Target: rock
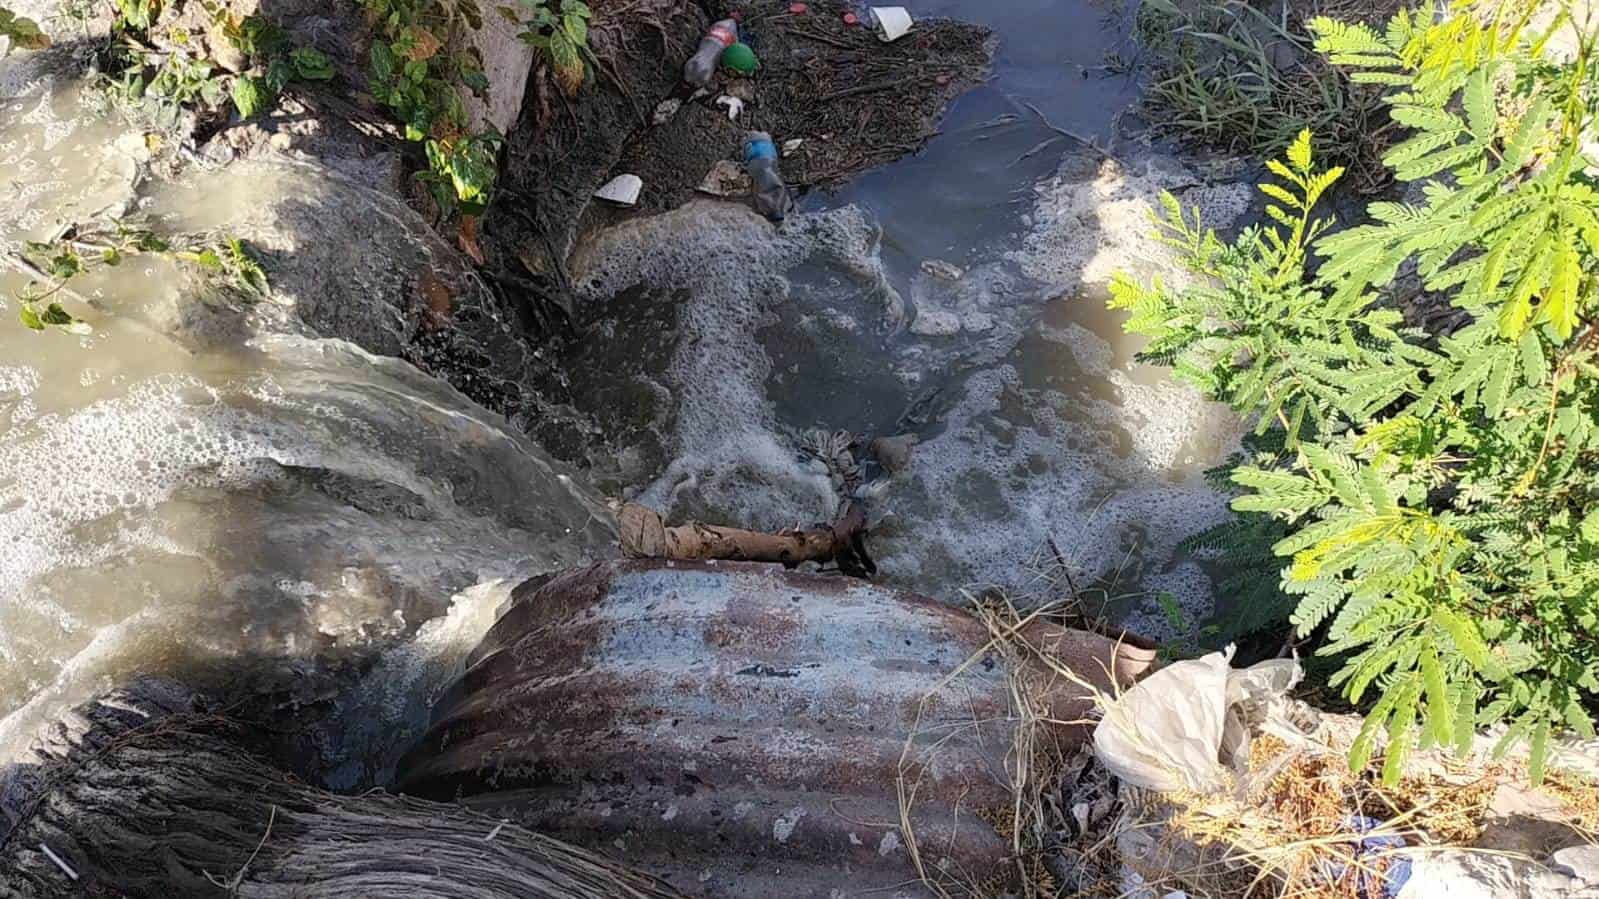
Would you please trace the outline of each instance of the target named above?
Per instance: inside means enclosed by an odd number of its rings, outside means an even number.
[[[675,97],[670,97],[663,100],[656,106],[652,116],[652,123],[657,126],[663,125],[674,117],[683,105],[683,99]]]
[[[867,450],[888,473],[896,474],[909,467],[914,449],[919,439],[916,434],[904,434],[888,437],[875,437],[868,443]]]
[[[193,341],[234,340],[240,324],[255,332],[292,331],[342,338],[375,354],[404,358],[425,371],[440,376],[485,407],[517,420],[531,415],[531,380],[541,371],[536,350],[512,326],[498,299],[460,252],[400,199],[317,163],[248,159],[199,175],[173,193],[171,202],[193,207],[182,199],[190,190],[220,198],[190,215],[189,228],[222,230],[243,239],[266,268],[274,302],[254,304],[241,310],[194,303],[169,311],[169,326]]]
[[[956,313],[939,309],[918,309],[917,315],[909,329],[913,334],[938,337],[956,334],[961,330],[961,319]]]
[[[1586,844],[1564,848],[1552,853],[1553,870],[1571,877],[1578,881],[1591,886],[1599,886],[1599,846]]]
[[[629,862],[708,899],[865,894],[925,896],[900,829],[900,777],[916,782],[915,799],[906,811],[930,877],[953,865],[973,881],[1010,881],[1009,843],[972,811],[1003,813],[1013,800],[1003,775],[1018,721],[1010,712],[1010,678],[1061,685],[1039,694],[1054,721],[1075,721],[1089,708],[1084,694],[1029,666],[1012,671],[1003,657],[984,654],[990,634],[973,616],[934,601],[856,581],[789,572],[773,565],[637,562],[605,563],[525,584],[468,663],[468,672],[433,714],[438,724],[407,756],[400,785],[408,793],[465,800],[475,809],[590,846],[622,848]],[[1093,680],[1109,665],[1125,677],[1153,657],[1096,635],[1040,625],[1027,631],[1034,643]],[[1068,748],[1082,739],[1081,728],[1046,726],[1035,738]]]
[[[471,128],[478,131],[490,126],[504,135],[515,125],[523,107],[523,100],[535,60],[535,48],[517,36],[526,29],[520,24],[511,22],[491,8],[482,15],[482,27],[475,30],[465,27],[462,40],[466,46],[460,51],[475,50],[481,59],[483,73],[491,87],[482,97],[466,89],[459,92]]]
[[[995,321],[993,316],[987,313],[979,312],[971,312],[961,315],[961,326],[963,330],[972,333],[981,333],[989,331],[994,327]]]
[[[716,162],[697,188],[700,192],[717,197],[748,197],[753,189],[753,183],[749,175],[742,166],[731,160],[723,159]]]
[[[1412,859],[1412,877],[1397,899],[1594,899],[1599,896],[1599,885],[1590,885],[1527,859],[1503,854],[1466,850],[1445,849],[1416,854]]]

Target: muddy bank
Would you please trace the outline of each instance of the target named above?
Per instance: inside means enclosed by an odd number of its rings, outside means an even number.
[[[946,103],[984,77],[993,51],[993,36],[985,29],[953,21],[921,21],[909,36],[885,45],[867,27],[845,25],[841,14],[851,7],[835,2],[812,3],[805,14],[794,14],[780,0],[758,0],[708,12],[699,5],[672,2],[638,3],[607,19],[601,7],[590,40],[601,63],[595,81],[569,102],[537,80],[528,92],[516,127],[509,133],[502,188],[483,226],[498,266],[565,288],[565,261],[582,236],[628,217],[671,209],[687,201],[718,160],[738,161],[744,130],[767,130],[779,145],[801,142],[780,163],[786,181],[793,187],[835,186],[851,176],[916,151],[935,132]],[[694,98],[681,82],[682,65],[714,18],[737,13],[742,37],[757,52],[761,67],[753,77],[719,76],[706,96]],[[622,172],[640,176],[646,185],[636,210],[619,210],[592,199],[594,189]],[[714,100],[722,95],[740,98],[744,109],[735,122]]]

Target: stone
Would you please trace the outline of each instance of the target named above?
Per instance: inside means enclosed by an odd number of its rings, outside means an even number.
[[[716,162],[697,188],[699,192],[718,197],[740,197],[749,196],[753,189],[753,183],[749,175],[742,166],[731,160],[723,159]]]
[[[675,97],[671,97],[661,101],[655,108],[652,118],[652,123],[657,126],[662,125],[671,120],[676,115],[683,105],[683,99]]]
[[[535,59],[533,47],[518,36],[525,28],[495,12],[482,16],[482,27],[475,30],[467,29],[463,40],[467,47],[477,51],[482,61],[482,71],[492,89],[481,97],[468,90],[459,91],[471,129],[480,130],[489,125],[506,135],[516,123]]]
[[[1412,876],[1396,899],[1599,899],[1599,892],[1570,876],[1559,873],[1528,859],[1504,854],[1458,849],[1448,849],[1417,854],[1412,857]]]
[[[917,316],[908,329],[914,334],[925,336],[951,336],[961,331],[961,319],[957,314],[946,310],[928,308],[930,309],[918,309]]]
[[[1557,872],[1565,874],[1589,886],[1599,886],[1599,846],[1584,844],[1558,850],[1552,854],[1553,867]]]

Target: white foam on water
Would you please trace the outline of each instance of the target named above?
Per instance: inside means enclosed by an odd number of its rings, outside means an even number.
[[[837,502],[827,477],[799,464],[794,449],[778,437],[764,385],[772,367],[756,336],[759,329],[775,321],[772,311],[793,297],[786,272],[816,257],[843,268],[857,279],[852,289],[881,291],[885,314],[897,302],[877,260],[872,229],[859,209],[848,207],[823,214],[794,216],[779,230],[742,205],[699,200],[673,212],[616,226],[580,250],[570,265],[587,301],[599,303],[634,285],[690,292],[679,313],[680,340],[666,374],[677,403],[669,467],[642,490],[638,500],[673,515],[715,514],[749,527],[773,528],[830,518]]]
[[[523,439],[449,389],[395,360],[379,359],[341,342],[281,337],[260,340],[248,374],[172,374],[134,382],[121,393],[68,412],[48,414],[0,434],[0,657],[15,661],[0,677],[0,756],[14,749],[49,715],[134,670],[162,672],[169,659],[247,655],[293,660],[327,647],[385,646],[421,627],[417,649],[388,659],[384,683],[425,677],[447,636],[468,642],[467,619],[480,629],[493,611],[463,618],[466,600],[441,623],[425,623],[463,585],[572,564],[596,549],[592,498]],[[39,390],[83,388],[45,383]]]
[[[1160,570],[1184,537],[1223,518],[1226,500],[1199,484],[1167,481],[1159,460],[1122,447],[1117,417],[1083,417],[1088,408],[1053,393],[1024,386],[1018,370],[1006,364],[969,377],[962,400],[948,413],[945,432],[917,447],[913,464],[884,500],[893,517],[879,547],[879,563],[887,575],[928,591],[997,586],[1021,596],[1040,592],[1037,560],[1051,539],[1069,562],[1080,585],[1114,577],[1127,564]],[[1181,601],[1196,608],[1208,602],[1208,585],[1190,584]]]
[[[871,544],[889,581],[957,600],[960,586],[1000,586],[1021,594],[1037,589],[1034,562],[1050,538],[1071,558],[1078,578],[1117,580],[1120,590],[1168,590],[1197,615],[1209,607],[1209,586],[1199,569],[1183,567],[1173,556],[1181,539],[1224,518],[1226,500],[1200,483],[1197,471],[1224,458],[1233,436],[1227,411],[1164,379],[1132,377],[1105,338],[1076,323],[1054,328],[1032,323],[1050,292],[1033,291],[994,264],[980,265],[952,284],[916,275],[919,303],[956,317],[964,334],[936,333],[899,342],[875,369],[910,384],[934,381],[961,347],[977,347],[997,361],[1032,328],[1057,349],[1043,358],[985,362],[955,385],[958,398],[915,453],[913,465],[879,493],[886,520]],[[643,487],[637,498],[676,519],[705,515],[760,529],[824,519],[836,500],[824,475],[800,461],[777,421],[766,387],[772,364],[757,336],[778,304],[801,304],[797,318],[828,322],[864,305],[858,297],[883,293],[884,323],[898,306],[879,261],[872,223],[854,206],[797,218],[779,232],[734,204],[702,202],[672,213],[622,224],[579,251],[573,267],[591,303],[636,286],[687,292],[679,307],[680,333],[667,379],[677,403],[666,470]],[[1113,252],[1143,240],[1148,203],[1159,188],[1193,183],[1189,176],[1156,168],[1133,183],[1105,171],[1075,183],[1059,179],[1041,188],[1037,232],[1010,263],[1035,276],[1083,285],[1104,280],[1116,265],[1101,240],[1109,226]],[[1067,394],[1043,382],[1052,364],[1070,365],[1091,388]],[[1100,207],[1129,221],[1097,224],[1088,213]],[[790,284],[803,266],[805,290]]]
[[[531,570],[512,576],[484,581],[453,595],[447,613],[424,623],[409,640],[385,653],[357,687],[338,700],[334,718],[347,726],[323,752],[330,769],[328,784],[335,789],[362,783],[388,783],[400,757],[426,728],[430,710],[453,681],[463,673],[467,661],[509,602],[514,589]]]

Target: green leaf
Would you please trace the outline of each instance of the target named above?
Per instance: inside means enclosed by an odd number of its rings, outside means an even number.
[[[1499,681],[1509,676],[1503,665],[1491,653],[1474,623],[1460,617],[1445,607],[1440,605],[1434,607],[1431,614],[1432,622],[1450,638],[1457,651],[1480,673],[1492,680]]]
[[[1511,169],[1520,168],[1527,160],[1527,156],[1535,141],[1545,134],[1546,123],[1550,112],[1550,98],[1546,93],[1537,97],[1532,106],[1524,115],[1514,135],[1505,147],[1504,164]]]
[[[41,331],[45,330],[45,324],[37,312],[31,305],[23,304],[19,310],[19,317],[23,325],[34,331]]]
[[[1456,755],[1463,756],[1470,751],[1475,734],[1476,708],[1477,691],[1473,685],[1466,685],[1461,691],[1455,708],[1453,721],[1454,725],[1453,746]]]
[[[1528,766],[1528,779],[1534,787],[1540,785],[1544,779],[1547,754],[1550,725],[1548,720],[1542,720],[1534,727],[1530,743]]]
[[[240,76],[234,79],[231,96],[241,118],[246,119],[251,118],[264,109],[271,100],[271,95],[265,82],[261,79],[248,76]]]
[[[1312,168],[1312,149],[1311,145],[1312,135],[1309,127],[1301,130],[1291,145],[1287,148],[1286,155],[1292,165],[1300,172],[1308,175]]]
[[[587,45],[587,23],[584,17],[573,14],[568,14],[563,17],[563,29],[574,45],[578,47],[583,47]]]
[[[33,50],[41,50],[51,46],[51,41],[34,20],[17,16],[7,9],[0,8],[0,37],[9,40],[5,53],[0,53],[0,59],[12,49]]]
[[[1388,720],[1399,697],[1397,690],[1390,690],[1384,694],[1365,718],[1362,726],[1351,744],[1348,759],[1351,770],[1357,772],[1365,770],[1373,751],[1375,739],[1378,732]]]
[[[298,79],[308,81],[328,81],[334,77],[335,72],[331,62],[327,56],[317,49],[308,47],[301,47],[291,51],[289,58],[295,75]]]
[[[1495,137],[1496,117],[1493,104],[1492,76],[1495,68],[1492,64],[1478,69],[1468,81],[1463,97],[1463,103],[1471,133],[1478,142],[1485,145]]]
[[[1454,709],[1451,705],[1444,673],[1433,645],[1423,644],[1418,660],[1424,682],[1428,708],[1426,722],[1435,742],[1444,745],[1452,743],[1455,735],[1454,720]]]
[[[1578,321],[1578,293],[1582,277],[1581,262],[1574,243],[1566,243],[1554,250],[1554,261],[1548,289],[1538,320],[1547,320],[1558,338],[1563,341],[1569,339]]]
[[[1508,338],[1517,339],[1524,332],[1532,316],[1532,297],[1544,287],[1549,269],[1549,261],[1552,254],[1552,236],[1546,233],[1538,241],[1527,264],[1500,312],[1498,320],[1500,334]]]

